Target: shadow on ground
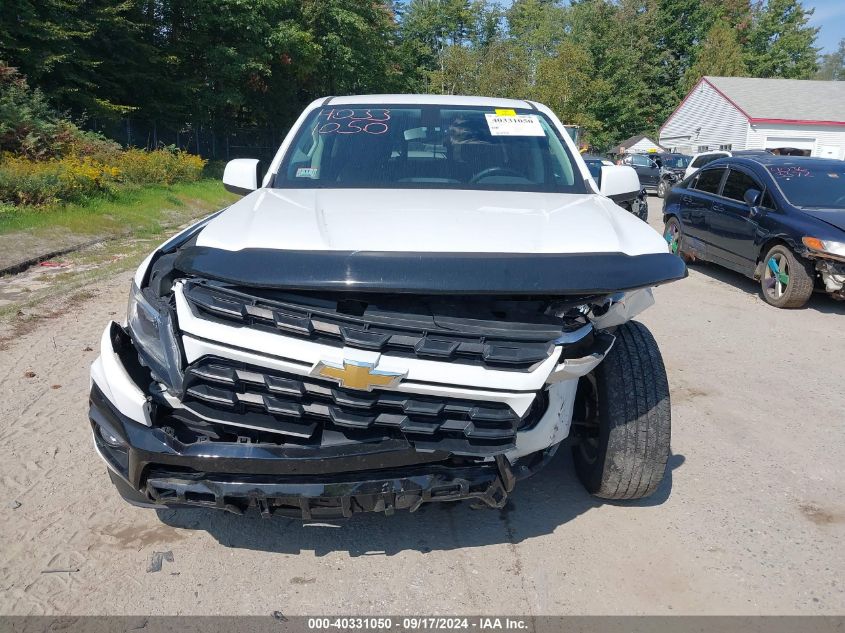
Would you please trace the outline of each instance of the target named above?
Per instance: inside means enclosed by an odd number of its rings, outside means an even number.
[[[692,264],[690,268],[714,280],[734,287],[763,301],[759,282],[753,280],[739,273],[714,264],[700,262]],[[845,301],[839,301],[835,300],[825,293],[817,292],[811,298],[805,307],[799,309],[814,310],[822,313],[839,314],[845,315]]]
[[[557,528],[605,502],[590,496],[576,478],[569,448],[563,448],[547,467],[534,477],[518,483],[506,507],[500,510],[471,508],[468,502],[425,504],[417,513],[399,512],[389,517],[379,514],[359,514],[347,520],[311,523],[280,517],[262,519],[255,513],[239,516],[214,510],[192,509],[158,511],[160,521],[173,527],[206,531],[225,547],[291,554],[312,550],[319,557],[335,551],[347,551],[351,556],[383,555],[390,556],[410,549],[423,553],[504,543],[514,543],[552,533]],[[660,505],[668,499],[672,489],[672,471],[683,464],[684,456],[671,454],[663,482],[655,494],[646,499],[630,502],[611,502],[620,506],[643,507]]]

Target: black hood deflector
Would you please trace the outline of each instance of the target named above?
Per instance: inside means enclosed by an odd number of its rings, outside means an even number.
[[[683,278],[688,274],[680,257],[667,253],[631,256],[621,253],[536,254],[339,251],[305,251],[262,249],[248,249],[233,251],[201,246],[186,246],[179,253],[174,264],[176,269],[184,273],[249,287],[322,291],[391,292],[426,294],[518,294],[563,295],[608,293],[658,285]]]

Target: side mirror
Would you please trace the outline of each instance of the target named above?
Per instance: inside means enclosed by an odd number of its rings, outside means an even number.
[[[258,189],[260,185],[259,180],[259,165],[260,161],[256,159],[235,159],[228,162],[225,167],[222,181],[227,191],[241,195],[245,195]]]
[[[641,190],[638,173],[631,167],[625,165],[601,166],[600,193],[605,196],[612,198],[624,195],[634,196]]]
[[[744,200],[747,205],[752,208],[756,207],[759,205],[762,193],[762,192],[756,189],[751,188],[747,190],[744,195]]]

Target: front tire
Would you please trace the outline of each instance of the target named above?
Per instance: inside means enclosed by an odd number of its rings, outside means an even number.
[[[666,221],[664,232],[664,238],[667,242],[670,252],[679,256],[686,263],[691,263],[692,258],[682,250],[683,240],[683,230],[680,221],[677,217],[673,216]]]
[[[657,489],[663,478],[670,449],[671,411],[667,377],[661,354],[653,337],[645,326],[637,322],[629,322],[618,328],[614,346],[603,362],[579,383],[573,425],[581,439],[573,448],[576,473],[590,494],[607,499],[636,499],[648,496]]]
[[[665,198],[668,193],[669,188],[668,184],[665,180],[661,180],[658,184],[656,192],[659,198]]]
[[[783,245],[774,245],[766,254],[763,260],[764,268],[760,280],[763,297],[769,304],[779,308],[801,308],[809,301],[814,289],[814,273],[810,264],[799,258],[787,247]]]

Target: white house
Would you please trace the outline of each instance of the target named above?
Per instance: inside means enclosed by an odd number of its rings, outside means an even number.
[[[659,130],[659,144],[670,150],[689,154],[716,149],[730,150],[769,149],[786,153],[845,159],[845,82],[827,81],[706,76],[702,78],[684,99]]]
[[[645,135],[636,135],[620,143],[615,149],[615,153],[620,154],[660,152],[664,150]]]

